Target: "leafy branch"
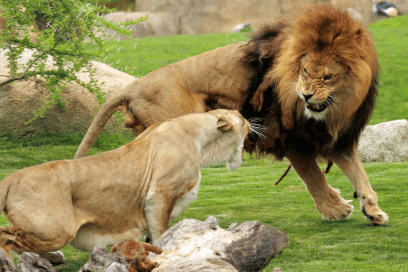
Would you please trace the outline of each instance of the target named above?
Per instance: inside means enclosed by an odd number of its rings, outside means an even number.
[[[45,80],[45,85],[50,94],[50,98],[44,102],[44,106],[35,113],[33,118],[42,117],[46,110],[52,104],[56,105],[58,109],[64,110],[64,103],[60,94],[62,89],[66,88],[66,82],[75,82],[88,89],[91,93],[95,94],[99,103],[104,102],[104,94],[97,85],[97,81],[92,80],[93,71],[90,61],[96,58],[102,58],[105,53],[104,39],[108,30],[113,30],[120,34],[129,36],[131,33],[126,26],[148,19],[144,17],[130,22],[118,23],[106,21],[100,14],[114,11],[104,7],[99,7],[81,0],[0,0],[1,16],[4,21],[4,27],[0,32],[0,48],[5,52],[8,59],[8,67],[10,71],[9,78],[0,82],[0,86],[19,80],[25,80],[39,76]],[[86,83],[79,80],[75,74],[82,69],[90,73],[90,82]],[[31,57],[24,65],[17,62],[23,53],[31,52]],[[91,51],[87,49],[87,44],[97,44],[97,50]]]

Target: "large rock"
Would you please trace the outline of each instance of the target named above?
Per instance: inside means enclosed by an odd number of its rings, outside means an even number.
[[[361,158],[363,162],[391,162],[408,161],[408,120],[396,120],[394,121],[386,122],[366,127],[361,136],[358,148]]]
[[[253,272],[260,271],[269,264],[270,260],[283,251],[289,244],[289,237],[273,227],[254,221],[247,221],[238,226],[235,222],[226,230],[219,227],[217,219],[211,216],[205,221],[201,221],[193,219],[185,219],[168,229],[158,241],[156,246],[164,250],[160,255],[152,253],[146,257],[153,262],[157,262],[160,266],[150,271],[157,272],[166,272],[170,271],[185,272],[244,272],[249,271]],[[125,272],[128,266],[124,258],[117,253],[109,253],[103,248],[95,246],[88,261],[78,272],[102,271],[107,272]],[[275,271],[281,271],[278,267]]]
[[[180,34],[217,33],[226,33],[231,31],[233,27],[241,23],[250,22],[252,27],[256,29],[266,24],[288,15],[295,10],[306,7],[311,4],[319,4],[323,3],[330,4],[343,8],[352,9],[362,16],[366,22],[371,23],[386,18],[373,14],[371,1],[365,0],[303,0],[300,5],[298,0],[271,0],[267,1],[263,0],[225,0],[221,1],[207,0],[194,1],[188,0],[136,0],[136,10],[146,12],[167,12],[178,18],[180,25]],[[395,4],[403,14],[408,13],[408,3],[404,0],[394,0],[390,2]]]
[[[225,0],[221,1],[207,0],[194,1],[186,0],[136,0],[136,10],[142,12],[168,12],[177,18],[180,23],[180,34],[219,33],[226,33],[231,31],[233,27],[241,23],[250,22],[252,27],[257,29],[265,24],[270,23],[290,14],[295,10],[300,9],[299,1],[295,0],[272,0],[268,1],[262,0]],[[319,4],[323,3],[330,4],[344,8],[350,8],[361,14],[365,21],[369,23],[385,18],[375,15],[372,11],[372,3],[367,0],[303,0],[300,7],[305,7],[311,4]],[[408,6],[403,0],[391,1],[403,12],[407,12]]]
[[[137,11],[168,12],[179,18],[180,24],[180,34],[193,34],[217,32],[222,33],[226,33],[231,31],[233,27],[241,23],[250,22],[253,27],[257,28],[276,19],[283,14],[287,14],[299,5],[298,1],[292,1],[270,0],[272,1],[256,0],[249,1],[245,0],[225,0],[221,1],[207,0],[194,1],[186,0],[136,0],[136,7]],[[303,0],[301,4],[328,2],[323,0]]]
[[[287,235],[272,227],[256,221],[247,221],[238,226],[235,222],[226,230],[219,227],[218,220],[211,216],[205,221],[201,221],[193,219],[186,219],[178,223],[165,232],[162,237],[158,240],[156,246],[164,250],[160,255],[150,254],[149,259],[159,263],[159,267],[154,269],[155,272],[174,271],[183,272],[244,271],[260,271],[269,264],[270,260],[283,251],[289,245],[289,239]]]
[[[130,25],[129,28],[132,32],[130,38],[135,38],[153,36],[162,36],[175,35],[180,33],[180,27],[178,18],[170,13],[166,12],[121,12],[113,12],[106,15],[104,17],[107,21],[118,22],[127,22],[138,19],[147,15],[148,16],[147,20],[134,25]],[[111,35],[111,38],[115,40],[122,39],[129,39],[126,36],[117,34],[118,33],[111,31],[106,32]]]
[[[27,81],[19,81],[6,85],[0,86],[0,134],[9,134],[19,136],[30,134],[47,133],[62,133],[85,132],[88,128],[98,110],[99,106],[94,95],[80,85],[73,83],[68,84],[68,89],[62,91],[63,100],[65,103],[65,110],[59,110],[53,104],[48,110],[43,118],[39,118],[27,125],[24,124],[33,117],[33,111],[36,111],[44,105],[44,99],[49,98],[49,92],[45,89],[43,80],[39,78],[35,78]],[[109,95],[115,91],[124,87],[134,80],[134,77],[113,68],[105,64],[97,62],[91,62],[95,70],[94,79],[98,79],[101,89]],[[0,55],[0,82],[7,79],[8,70],[6,66],[8,63],[3,50]],[[31,56],[32,52],[26,50],[19,62],[21,64],[25,63]],[[76,75],[85,82],[90,81],[90,75],[82,71]],[[120,128],[113,119],[108,124],[107,130],[116,130]],[[48,59],[47,66],[52,66],[52,59]]]

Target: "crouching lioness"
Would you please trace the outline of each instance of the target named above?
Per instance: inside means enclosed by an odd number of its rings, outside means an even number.
[[[200,167],[227,162],[228,168],[233,169],[239,167],[242,161],[242,151],[244,139],[250,130],[250,125],[238,112],[220,109],[204,113],[198,113],[181,116],[162,123],[153,125],[131,142],[117,149],[81,159],[55,161],[23,169],[4,178],[0,183],[0,207],[10,221],[11,226],[0,228],[0,246],[11,257],[11,250],[19,252],[23,251],[44,252],[57,250],[69,244],[78,249],[89,251],[96,245],[107,246],[130,239],[138,239],[144,235],[150,236],[154,244],[168,227],[169,222],[180,214],[197,195],[200,182]]]

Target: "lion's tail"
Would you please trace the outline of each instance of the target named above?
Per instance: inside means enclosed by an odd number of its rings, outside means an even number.
[[[80,144],[74,157],[74,159],[85,157],[88,152],[97,138],[103,128],[107,122],[123,103],[128,101],[129,99],[126,94],[127,94],[127,88],[124,88],[116,93],[103,104],[90,126]]]

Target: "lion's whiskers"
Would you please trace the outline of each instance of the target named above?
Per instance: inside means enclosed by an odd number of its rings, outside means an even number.
[[[332,103],[341,103],[344,102],[340,99],[336,97],[334,97],[330,95],[329,97]]]
[[[248,119],[248,121],[251,125],[254,124],[254,126],[256,122],[261,122],[265,119],[264,118],[258,117],[250,117],[252,118]]]
[[[324,102],[327,106],[330,109],[334,111],[336,111],[341,112],[339,107],[338,107],[337,103],[340,103],[341,101],[341,100],[330,95],[326,101]]]
[[[251,128],[249,134],[250,135],[255,138],[257,136],[262,139],[266,139],[266,137],[264,134],[265,131],[266,133],[266,128],[261,124],[256,123],[256,122],[260,122],[264,120],[264,118],[254,117],[253,117],[248,120],[251,126]]]

